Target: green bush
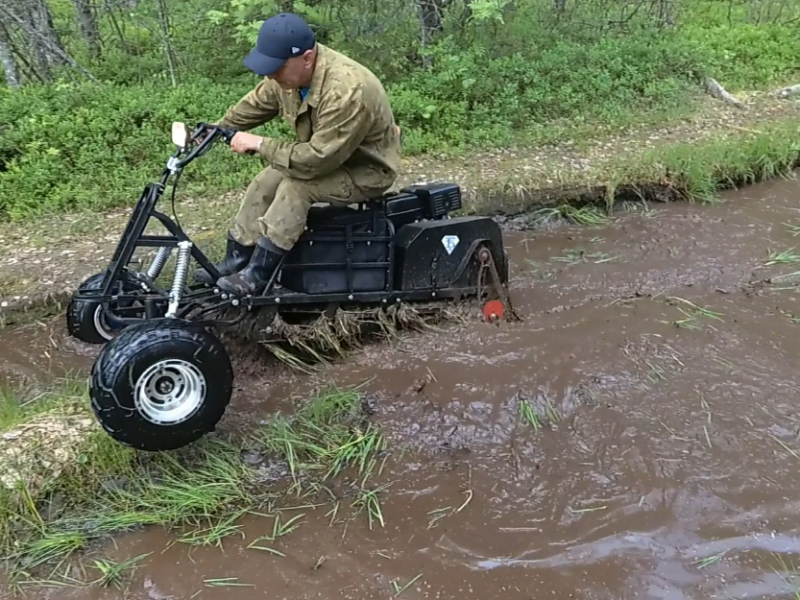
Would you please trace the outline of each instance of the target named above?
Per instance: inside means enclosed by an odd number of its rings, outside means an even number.
[[[697,55],[705,57],[703,63],[709,74],[723,83],[728,90],[749,89],[782,83],[791,77],[800,75],[800,63],[797,59],[800,54],[800,36],[796,29],[772,24],[745,24],[735,27],[724,25],[689,25],[680,33],[687,46],[692,47]]]
[[[655,29],[652,15],[614,27],[608,25],[624,7],[585,5],[559,20],[553,17],[550,3],[521,4],[506,21],[459,20],[459,12],[452,8],[445,33],[428,51],[431,68],[420,68],[421,55],[413,10],[402,16],[402,23],[384,27],[379,13],[372,24],[331,18],[321,30],[341,50],[361,60],[382,76],[405,135],[405,154],[431,153],[447,150],[483,150],[527,142],[553,141],[555,133],[581,126],[621,126],[661,113],[685,113],[692,109],[687,92],[697,88],[696,73],[706,71],[730,89],[771,85],[799,73],[800,39],[790,21],[754,23],[746,8],[702,0],[676,8],[677,28]],[[84,59],[104,83],[30,84],[15,92],[0,86],[0,219],[16,219],[81,207],[96,209],[133,204],[145,183],[156,178],[172,150],[168,133],[171,121],[215,120],[257,81],[242,68],[241,57],[250,43],[233,33],[233,24],[213,25],[205,20],[178,27],[173,41],[184,62],[178,86],[170,86],[158,37],[133,19],[126,30],[126,50],[109,42],[101,60],[87,60],[74,36],[67,36],[79,59]],[[196,163],[182,183],[187,194],[214,194],[245,185],[262,166],[258,161],[239,156],[222,147]],[[283,122],[260,129],[269,135],[290,135]],[[355,16],[367,9],[350,0],[339,9]],[[69,20],[70,4],[62,1],[56,19]],[[228,4],[199,0],[205,9]],[[388,5],[371,5],[370,10],[390,10]],[[178,21],[191,14],[173,14]],[[181,4],[175,11],[190,11]]]
[[[668,40],[645,43],[622,39],[604,41],[588,47],[566,42],[532,55],[520,53],[492,59],[480,50],[458,53],[452,45],[443,45],[435,55],[436,69],[414,72],[403,82],[386,82],[397,117],[406,135],[407,154],[465,147],[498,147],[513,143],[516,137],[552,119],[619,119],[627,112],[678,103],[686,86],[685,73],[692,59]],[[195,121],[216,119],[256,82],[254,77],[240,77],[227,81],[196,79],[173,88],[156,81],[134,85],[84,83],[58,86],[30,86],[14,92],[7,89],[0,91],[0,113],[7,124],[0,131],[0,215],[13,219],[79,207],[103,208],[134,202],[145,182],[156,178],[172,148],[168,135],[172,120]],[[261,164],[219,149],[196,164],[185,181],[189,193],[215,193],[246,184]],[[265,128],[268,133],[284,136],[290,133],[282,121]]]
[[[173,148],[169,136],[171,121],[180,120],[190,124],[218,119],[227,107],[245,92],[248,86],[238,83],[227,85],[209,81],[197,81],[177,88],[148,84],[127,87],[110,84],[102,86],[90,84],[68,86],[58,91],[45,87],[27,87],[17,92],[0,92],[0,114],[10,116],[0,136],[0,213],[13,218],[79,207],[100,208],[134,202],[146,182],[157,178]],[[222,147],[200,161],[186,180],[196,192],[217,191],[246,183],[259,167],[256,161],[244,159]],[[271,126],[272,134],[285,135],[286,127]]]

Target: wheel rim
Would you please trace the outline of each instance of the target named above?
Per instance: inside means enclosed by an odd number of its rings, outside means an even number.
[[[193,415],[202,405],[206,395],[206,381],[204,375],[195,365],[180,359],[165,359],[152,365],[139,377],[134,391],[135,405],[138,411],[148,420],[158,425],[175,424],[184,421]]]
[[[93,322],[95,329],[99,335],[108,341],[112,340],[115,336],[115,329],[109,325],[103,315],[103,309],[102,305],[98,305],[93,316]]]

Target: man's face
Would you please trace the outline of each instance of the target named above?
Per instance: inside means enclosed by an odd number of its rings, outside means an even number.
[[[313,73],[314,61],[314,50],[309,50],[302,55],[288,59],[280,69],[268,77],[278,83],[280,87],[286,90],[295,90],[310,84]]]

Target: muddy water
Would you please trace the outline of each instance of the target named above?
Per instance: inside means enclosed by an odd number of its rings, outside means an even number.
[[[233,411],[254,421],[326,380],[342,385],[364,383],[392,448],[406,451],[389,463],[382,505],[386,526],[370,529],[365,514],[348,523],[329,524],[328,507],[302,508],[304,524],[276,546],[285,558],[244,548],[256,537],[270,532],[272,520],[255,517],[244,522],[245,541],[230,537],[221,549],[187,549],[159,530],[123,537],[103,555],[123,559],[153,551],[137,573],[127,597],[138,599],[195,598],[256,599],[391,598],[412,579],[399,598],[486,599],[502,593],[513,599],[547,598],[618,599],[792,598],[791,588],[779,573],[800,564],[800,460],[797,358],[800,354],[800,303],[790,275],[800,263],[767,265],[770,250],[781,252],[798,244],[789,223],[800,223],[799,182],[770,183],[728,196],[716,207],[662,206],[648,213],[625,214],[608,226],[509,234],[515,304],[525,321],[497,326],[479,323],[409,338],[395,346],[372,346],[312,379],[262,379],[238,393]],[[552,421],[537,430],[517,417],[523,400]],[[57,590],[49,598],[117,598],[118,591]],[[237,577],[240,587],[207,587],[205,579]],[[32,368],[12,355],[16,370]]]
[[[99,350],[64,336],[62,319],[38,322],[19,327],[0,330],[0,386],[24,386],[47,380],[53,377],[59,377],[83,371],[90,367],[92,360]]]

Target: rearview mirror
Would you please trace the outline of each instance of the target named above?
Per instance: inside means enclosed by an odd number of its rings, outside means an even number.
[[[173,144],[182,149],[185,148],[189,140],[189,133],[188,129],[184,123],[177,122],[173,122],[171,135]]]

